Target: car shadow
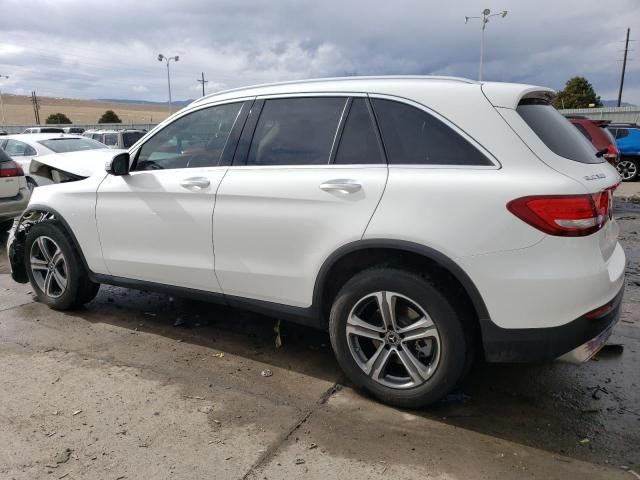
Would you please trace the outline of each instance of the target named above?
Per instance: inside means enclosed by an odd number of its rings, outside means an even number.
[[[640,435],[638,431],[638,417],[620,410],[634,404],[636,398],[626,396],[626,387],[633,389],[631,382],[618,392],[612,383],[632,374],[635,368],[630,358],[622,364],[617,356],[578,366],[556,363],[541,365],[508,365],[490,364],[478,361],[459,388],[438,404],[413,413],[451,425],[578,459],[604,464],[609,462],[640,463]],[[69,313],[79,319],[95,323],[102,322],[133,330],[152,333],[309,375],[326,381],[349,385],[333,356],[328,334],[314,329],[229,307],[109,286],[103,286],[97,299],[86,307]],[[276,345],[278,334],[282,345],[279,349]]]

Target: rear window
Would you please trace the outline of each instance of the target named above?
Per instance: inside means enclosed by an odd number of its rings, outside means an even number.
[[[560,156],[577,162],[590,164],[601,163],[605,161],[602,157],[596,157],[595,147],[563,116],[552,105],[536,103],[522,103],[516,108],[519,114],[540,139],[551,151]]]
[[[144,132],[126,132],[122,134],[123,144],[123,148],[128,148],[135,144],[138,140],[144,136]]]
[[[105,148],[105,145],[99,142],[86,138],[57,138],[55,139],[45,140],[37,142],[56,153],[62,153],[78,151],[98,149]]]
[[[44,128],[40,128],[40,133],[64,133],[64,131],[62,128],[48,127],[42,127]]]

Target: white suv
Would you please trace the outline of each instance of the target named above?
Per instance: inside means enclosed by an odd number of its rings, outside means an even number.
[[[60,310],[92,301],[102,283],[159,291],[241,306],[329,330],[336,357],[351,381],[389,404],[415,408],[439,400],[459,382],[477,353],[496,362],[546,361],[561,357],[584,361],[600,347],[618,319],[624,284],[625,255],[617,240],[618,228],[612,214],[612,192],[621,178],[572,125],[549,105],[554,92],[542,87],[430,77],[337,78],[231,90],[199,99],[155,128],[124,153],[87,152],[87,164],[106,161],[108,166],[85,179],[36,189],[27,210],[8,241],[13,278],[31,284],[42,302]]]

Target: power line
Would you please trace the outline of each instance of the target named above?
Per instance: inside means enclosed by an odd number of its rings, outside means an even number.
[[[201,79],[198,79],[197,82],[202,84],[202,95],[204,98],[205,94],[205,84],[209,83],[208,82],[208,80],[205,80],[204,74],[202,71],[201,75]]]

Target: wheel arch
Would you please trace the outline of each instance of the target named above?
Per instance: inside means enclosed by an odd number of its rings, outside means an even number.
[[[31,226],[44,221],[53,220],[57,221],[64,230],[78,254],[87,272],[91,272],[86,261],[83,251],[73,231],[68,223],[62,215],[56,210],[47,206],[34,204],[28,206],[19,219],[15,228],[14,237],[10,244],[8,253],[12,272],[12,276],[18,283],[26,283],[28,280],[26,274],[26,267],[24,264],[24,245],[27,234]],[[38,213],[43,214],[38,218],[29,218]]]
[[[380,239],[366,239],[346,244],[331,254],[322,265],[316,278],[313,296],[313,305],[320,322],[325,325],[332,300],[346,281],[352,276],[362,270],[377,265],[399,265],[417,272],[428,272],[434,274],[444,274],[459,287],[468,300],[480,325],[490,319],[485,303],[473,281],[459,265],[446,255],[432,248],[409,241]]]

